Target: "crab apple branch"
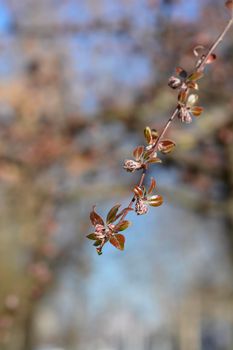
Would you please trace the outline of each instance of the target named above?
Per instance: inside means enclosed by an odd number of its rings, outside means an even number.
[[[233,24],[233,0],[227,0],[225,5],[230,14],[230,19],[222,32],[207,51],[208,52],[199,54],[206,49],[201,45],[196,46],[193,51],[196,58],[195,66],[192,72],[188,73],[184,68],[178,66],[175,70],[175,75],[171,76],[168,81],[168,86],[177,91],[177,104],[172,114],[162,129],[160,133],[153,129],[147,126],[144,130],[146,145],[141,145],[136,147],[133,152],[133,159],[129,159],[125,160],[123,167],[127,172],[131,173],[141,170],[142,172],[139,182],[133,189],[133,195],[127,207],[120,211],[121,204],[117,204],[110,209],[105,220],[100,215],[96,213],[94,205],[90,215],[90,219],[94,228],[92,233],[86,236],[87,238],[94,241],[94,245],[98,254],[101,255],[104,245],[108,242],[116,248],[120,250],[124,250],[125,240],[125,236],[120,233],[128,228],[132,224],[126,218],[129,212],[133,211],[138,215],[143,215],[147,213],[150,207],[157,207],[163,204],[163,197],[155,192],[156,186],[156,182],[153,176],[147,189],[144,183],[148,168],[153,164],[161,163],[162,161],[159,156],[160,153],[167,154],[171,152],[175,147],[175,142],[169,139],[164,138],[173,121],[177,118],[183,123],[190,124],[195,117],[199,117],[203,113],[203,108],[197,104],[199,96],[195,93],[199,90],[198,82],[204,75],[205,66],[213,63],[217,58],[214,52],[225,36]]]

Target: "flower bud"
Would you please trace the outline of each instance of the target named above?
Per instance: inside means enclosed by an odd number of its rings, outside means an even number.
[[[182,83],[181,79],[178,78],[174,76],[171,76],[168,82],[168,86],[172,88],[172,89],[176,89],[180,87]]]
[[[192,118],[191,114],[187,108],[186,107],[182,107],[179,112],[178,117],[181,121],[181,122],[189,124],[192,122]]]
[[[137,198],[135,206],[135,211],[137,214],[138,215],[143,215],[147,213],[148,212],[148,208],[147,204],[142,200],[144,199],[138,198]]]
[[[123,168],[126,169],[127,172],[134,172],[136,170],[141,169],[142,166],[141,163],[133,160],[125,160]]]
[[[105,237],[106,235],[105,231],[105,227],[103,225],[99,224],[98,223],[95,227],[95,234],[99,240],[100,239],[101,239]]]

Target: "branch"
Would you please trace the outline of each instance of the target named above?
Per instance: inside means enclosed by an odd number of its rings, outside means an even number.
[[[193,49],[194,54],[198,59],[192,72],[188,74],[182,67],[176,67],[176,76],[171,76],[167,84],[172,88],[178,90],[177,104],[174,111],[159,134],[156,130],[145,127],[144,134],[148,146],[137,146],[133,152],[134,160],[126,160],[124,164],[124,168],[131,173],[135,171],[142,170],[142,174],[138,183],[133,190],[134,194],[127,207],[118,213],[120,207],[119,203],[110,209],[105,222],[95,211],[95,206],[90,215],[91,222],[94,227],[94,232],[86,237],[93,240],[98,254],[102,254],[102,248],[108,241],[117,248],[121,250],[124,250],[125,237],[119,233],[129,227],[130,222],[125,219],[130,211],[135,211],[137,215],[142,215],[148,213],[148,206],[156,207],[161,205],[164,202],[162,196],[152,194],[156,186],[156,181],[152,178],[148,189],[143,185],[150,165],[156,163],[161,163],[161,159],[157,155],[158,151],[164,154],[170,153],[174,148],[175,144],[172,140],[163,139],[176,117],[183,123],[191,123],[193,118],[201,115],[203,108],[196,105],[199,96],[191,91],[199,89],[197,81],[203,77],[206,65],[213,63],[216,58],[214,51],[222,41],[233,24],[233,0],[227,0],[226,7],[231,11],[231,17],[225,28],[205,54],[199,57],[199,50],[204,48],[200,45]],[[135,202],[135,209],[132,208]]]

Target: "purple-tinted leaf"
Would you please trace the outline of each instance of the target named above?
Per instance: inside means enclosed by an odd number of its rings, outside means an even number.
[[[115,221],[117,213],[121,205],[120,204],[116,204],[118,205],[113,206],[110,210],[107,215],[106,222],[108,224],[109,224]]]
[[[115,229],[116,231],[117,232],[126,230],[131,224],[131,222],[127,220],[123,220],[123,221],[116,225]]]
[[[159,151],[160,151],[165,154],[167,154],[171,152],[174,148],[175,147],[175,143],[173,141],[169,140],[162,140],[164,141],[160,141],[158,147]]]
[[[92,222],[93,226],[97,226],[95,225],[99,224],[104,226],[104,222],[102,218],[95,212],[95,207],[94,205],[92,212],[91,211],[90,216],[91,224]]]
[[[125,238],[122,234],[116,234],[113,236],[111,236],[110,241],[110,243],[118,249],[120,250],[124,250]]]
[[[151,128],[147,126],[144,130],[144,135],[148,144],[151,144],[152,142],[153,141]]]
[[[144,146],[138,146],[134,149],[133,154],[134,158],[135,156],[136,161],[139,161],[140,159],[143,154],[144,150]]]
[[[155,195],[151,197],[150,197],[147,201],[149,205],[153,207],[157,207],[163,204],[163,197],[160,195]]]
[[[152,176],[150,186],[148,190],[148,194],[151,194],[156,186],[156,182],[154,178]]]

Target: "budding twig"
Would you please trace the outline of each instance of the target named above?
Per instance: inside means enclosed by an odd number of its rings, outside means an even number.
[[[146,126],[144,133],[148,146],[137,146],[133,153],[135,160],[126,160],[123,167],[129,172],[133,172],[137,170],[143,170],[139,182],[134,188],[134,193],[128,205],[119,214],[118,212],[120,205],[118,204],[111,208],[106,219],[106,225],[102,218],[95,212],[94,207],[90,215],[90,218],[95,230],[95,232],[86,236],[90,239],[94,240],[98,254],[102,254],[102,248],[108,241],[117,248],[121,250],[124,250],[125,237],[119,232],[129,228],[130,222],[125,219],[130,211],[134,210],[139,215],[146,214],[149,206],[155,207],[160,206],[163,202],[163,198],[159,195],[151,195],[157,185],[155,181],[152,177],[150,186],[148,190],[145,188],[144,183],[149,165],[156,163],[161,163],[161,161],[157,156],[158,152],[166,154],[171,152],[175,145],[174,141],[163,139],[175,118],[177,118],[186,123],[191,123],[193,117],[199,117],[203,111],[202,107],[196,105],[198,98],[197,94],[192,93],[192,90],[198,90],[198,85],[197,81],[203,77],[205,66],[215,61],[216,57],[214,51],[221,42],[233,24],[233,0],[227,0],[226,7],[231,11],[231,17],[224,29],[208,50],[206,54],[202,55],[197,61],[194,70],[189,74],[181,67],[176,68],[176,72],[177,76],[170,77],[168,84],[172,89],[178,89],[177,106],[159,134],[154,130]],[[194,50],[194,55],[198,57],[198,50],[203,49],[202,45],[198,45]],[[135,209],[132,208],[135,202]]]

